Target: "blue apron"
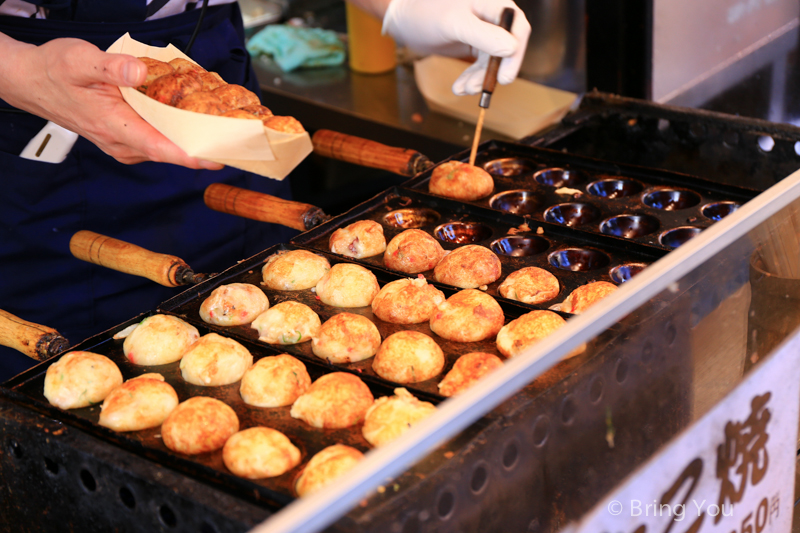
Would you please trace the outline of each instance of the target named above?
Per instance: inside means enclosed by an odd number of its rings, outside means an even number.
[[[154,252],[173,254],[185,260],[196,272],[211,273],[220,271],[276,243],[288,241],[297,231],[212,211],[203,204],[203,192],[210,183],[221,182],[286,198],[290,196],[289,184],[229,168],[218,171],[198,171],[162,163],[120,164],[81,137],[63,163],[53,164],[22,159],[17,155],[47,121],[28,114],[0,112],[0,308],[30,321],[54,327],[73,344],[149,310],[184,289],[162,287],[146,279],[120,273],[75,259],[69,252],[69,239],[83,228],[139,245]],[[87,40],[104,50],[127,31],[135,40],[159,47],[171,43],[183,51],[197,24],[200,9],[144,23],[146,8],[144,0],[107,1],[83,0],[72,4],[61,0],[52,3],[49,20],[0,17],[0,31],[18,40],[38,45],[61,36]],[[244,45],[244,35],[238,3],[209,7],[189,55],[207,70],[217,72],[228,82],[243,85],[261,94]],[[0,347],[0,383],[35,363],[10,349]]]

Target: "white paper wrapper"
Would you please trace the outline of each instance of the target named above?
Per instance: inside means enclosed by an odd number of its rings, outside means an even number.
[[[561,120],[578,96],[573,93],[548,87],[519,78],[507,85],[497,85],[484,118],[484,127],[516,139],[530,135]],[[458,96],[452,93],[452,84],[469,64],[461,60],[432,55],[415,62],[415,78],[419,89],[431,110],[472,123],[476,123],[479,115],[479,95]]]
[[[122,96],[136,112],[189,155],[227,165],[278,180],[285,178],[313,149],[309,133],[295,134],[280,132],[266,128],[260,121],[214,116],[178,109],[156,101],[133,88],[121,87]],[[177,57],[192,60],[172,45],[162,48],[148,46],[131,38],[129,34],[125,34],[106,51],[113,53],[120,53],[140,57],[149,57],[163,61],[168,61]]]

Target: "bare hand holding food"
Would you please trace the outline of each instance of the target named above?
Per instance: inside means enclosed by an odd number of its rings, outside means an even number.
[[[147,82],[147,66],[133,56],[103,52],[88,42],[76,39],[55,39],[39,46],[22,43],[0,34],[0,48],[13,59],[0,67],[0,97],[11,106],[27,111],[76,133],[90,141],[111,157],[124,164],[133,164],[145,161],[166,162],[196,169],[220,169],[222,165],[191,157],[136,113],[122,97],[119,87],[139,87]]]

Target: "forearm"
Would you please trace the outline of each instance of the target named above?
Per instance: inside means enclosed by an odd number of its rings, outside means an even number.
[[[31,93],[25,86],[32,80],[26,75],[26,71],[29,67],[29,55],[35,51],[36,46],[18,41],[0,32],[0,55],[3,59],[0,63],[0,98],[11,105],[33,112],[20,96]]]

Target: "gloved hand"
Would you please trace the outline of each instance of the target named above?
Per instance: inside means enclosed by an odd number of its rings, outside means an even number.
[[[488,62],[491,56],[504,57],[500,64],[497,81],[501,84],[511,83],[517,76],[526,49],[531,27],[524,14],[511,0],[392,0],[383,19],[383,31],[391,36],[399,43],[418,53],[443,55],[457,57],[477,55],[478,60],[461,74],[452,87],[453,92],[458,95],[480,93]],[[516,11],[510,34],[497,25],[504,7],[512,7]]]

